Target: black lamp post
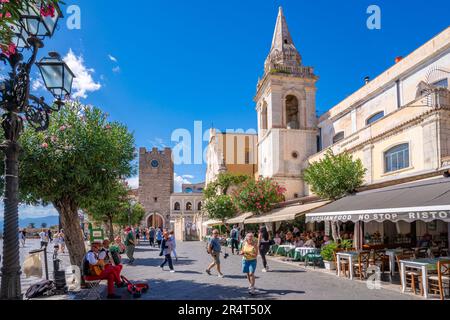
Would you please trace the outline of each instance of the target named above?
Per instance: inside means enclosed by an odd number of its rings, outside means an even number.
[[[43,15],[39,5],[24,2],[24,8],[21,13],[20,25],[13,30],[16,34],[13,40],[18,47],[19,51],[26,49],[32,50],[30,57],[26,63],[22,54],[18,52],[11,55],[0,54],[0,60],[8,64],[11,70],[8,78],[0,83],[0,106],[3,112],[1,125],[4,131],[5,140],[0,146],[4,153],[5,165],[4,224],[3,259],[0,299],[17,300],[22,298],[20,279],[21,272],[20,268],[18,232],[19,228],[18,199],[19,184],[18,173],[18,162],[20,147],[18,141],[23,129],[25,122],[38,131],[45,131],[49,125],[49,115],[53,112],[58,111],[64,103],[63,100],[64,96],[70,94],[73,74],[59,56],[53,53],[47,58],[42,59],[38,66],[48,89],[54,96],[56,100],[52,106],[45,103],[44,98],[39,98],[30,94],[30,75],[31,69],[35,62],[39,50],[44,46],[42,40],[53,35],[59,19],[62,15],[58,7],[50,8],[52,12]]]

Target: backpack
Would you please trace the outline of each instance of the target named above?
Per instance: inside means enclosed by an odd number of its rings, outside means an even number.
[[[230,236],[231,236],[231,239],[235,240],[236,239],[237,231],[236,229],[232,229]]]
[[[44,280],[44,281],[38,283],[31,286],[27,291],[25,295],[27,299],[31,299],[46,296],[52,296],[56,294],[56,287],[53,281]]]

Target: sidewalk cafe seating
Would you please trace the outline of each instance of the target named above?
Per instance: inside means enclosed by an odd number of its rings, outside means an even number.
[[[311,262],[313,265],[315,270],[316,266],[321,266],[323,263],[323,259],[319,249],[315,250],[317,251],[311,252],[306,254],[305,259],[305,269]]]
[[[431,293],[439,295],[441,300],[444,300],[445,296],[445,289],[448,290],[450,289],[450,259],[448,260],[443,260],[438,262],[437,267],[437,274],[430,274],[428,277],[429,285],[429,289]]]
[[[382,249],[378,250],[375,250],[373,254],[373,259],[371,259],[371,265],[374,265],[380,268],[380,269],[383,275],[384,274],[386,269],[386,266],[389,266],[389,257],[386,255],[385,250],[380,250]]]
[[[361,281],[362,280],[366,279],[367,275],[367,271],[369,267],[371,258],[371,252],[369,251],[363,251],[359,253],[358,257],[358,261],[354,264],[354,269],[357,277],[358,275]]]
[[[342,272],[343,272],[346,277],[347,275],[347,270],[351,270],[349,268],[349,262],[346,260],[341,260],[341,264],[340,268]],[[337,266],[337,254],[338,252],[342,252],[345,250],[341,249],[335,249],[333,253],[333,257],[335,265]],[[338,272],[336,267],[336,275],[338,275]]]
[[[421,248],[417,249],[415,256],[416,259],[427,258],[429,257],[429,249],[427,248]]]
[[[422,273],[420,271],[407,268],[405,271],[406,275],[406,284],[407,288],[409,286],[414,294],[416,294],[417,286],[418,283],[420,290],[420,295],[423,295],[422,277]],[[414,258],[413,254],[408,255],[402,254],[404,255],[397,255],[396,258],[399,270],[401,270],[401,265],[400,261],[403,260],[410,260]],[[403,285],[402,282],[401,285]]]

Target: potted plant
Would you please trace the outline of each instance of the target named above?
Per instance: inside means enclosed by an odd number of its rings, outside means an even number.
[[[321,255],[323,259],[326,271],[327,270],[336,270],[336,265],[334,261],[334,252],[338,247],[339,246],[335,243],[333,242],[323,247],[321,251]]]

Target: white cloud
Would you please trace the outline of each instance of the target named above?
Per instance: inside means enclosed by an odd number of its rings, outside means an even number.
[[[73,98],[82,98],[86,99],[89,92],[94,92],[100,90],[102,84],[94,82],[93,75],[95,72],[95,70],[91,68],[90,69],[85,66],[83,56],[76,56],[71,48],[67,54],[63,59],[74,73],[76,77],[73,83],[73,89],[74,91],[72,95]]]
[[[191,180],[195,178],[193,175],[184,175],[182,176],[184,179],[188,179]]]
[[[187,178],[184,177],[186,176],[180,176],[176,174],[178,173],[174,173],[174,185],[175,183],[174,190],[175,188],[174,192],[177,193],[183,192],[182,191],[182,185],[185,184],[191,184],[191,181]]]
[[[114,67],[112,70],[114,73],[120,73],[121,69],[119,66]]]
[[[31,206],[21,205],[19,208],[19,215],[20,219],[35,218],[41,218],[51,216],[57,216],[59,215],[52,205],[46,206],[48,207],[38,206]],[[3,219],[4,215],[4,206],[2,202],[0,205],[0,218]]]
[[[165,140],[157,137],[149,141],[151,146],[154,147],[160,148],[164,148],[168,147]]]
[[[41,89],[44,89],[45,87],[43,80],[41,78],[37,78],[32,81],[32,89],[33,91],[37,91]]]
[[[108,56],[110,60],[117,63],[118,62],[117,58],[116,58],[110,54]]]
[[[127,179],[128,184],[130,188],[134,189],[138,189],[139,187],[139,177],[137,176],[135,177],[134,177]]]

